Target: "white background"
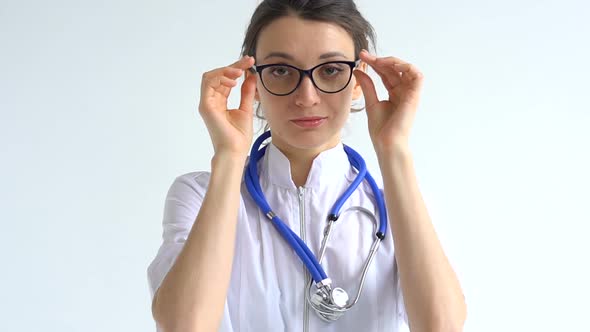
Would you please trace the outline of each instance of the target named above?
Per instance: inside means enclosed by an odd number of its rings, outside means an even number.
[[[0,146],[1,164],[0,209],[2,221],[0,260],[2,331],[154,331],[145,270],[160,245],[163,204],[168,187],[176,176],[193,170],[209,170],[212,147],[197,110],[201,73],[237,60],[245,29],[257,1],[0,1]],[[462,282],[468,305],[467,331],[590,331],[587,318],[590,274],[588,266],[590,111],[588,99],[590,60],[588,5],[582,1],[364,1],[357,4],[378,32],[378,55],[394,55],[418,66],[425,75],[424,90],[411,141],[420,186],[441,241]],[[344,141],[364,154],[373,173],[378,172],[363,114],[352,116]],[[237,92],[231,102],[237,107]]]

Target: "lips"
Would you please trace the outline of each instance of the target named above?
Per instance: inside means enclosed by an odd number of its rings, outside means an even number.
[[[312,117],[304,117],[296,119],[291,120],[293,123],[300,127],[309,128],[314,128],[319,126],[323,124],[327,118],[323,117],[314,116]]]
[[[306,117],[290,120],[293,121],[313,121],[318,120],[325,119],[325,117],[314,116],[312,117]]]

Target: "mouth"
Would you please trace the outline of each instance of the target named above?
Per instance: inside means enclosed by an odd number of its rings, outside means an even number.
[[[319,117],[315,116],[313,117],[306,117],[290,120],[292,122],[296,125],[300,127],[307,128],[313,128],[321,126],[321,125],[326,121],[327,117]]]

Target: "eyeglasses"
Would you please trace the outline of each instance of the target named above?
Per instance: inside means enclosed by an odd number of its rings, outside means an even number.
[[[325,93],[336,93],[341,91],[346,88],[351,79],[353,70],[360,63],[360,59],[355,61],[332,61],[320,64],[308,70],[303,70],[291,65],[285,64],[269,64],[252,67],[260,76],[263,85],[268,92],[277,96],[285,96],[294,92],[302,82],[304,75],[309,76],[314,86],[321,91]]]

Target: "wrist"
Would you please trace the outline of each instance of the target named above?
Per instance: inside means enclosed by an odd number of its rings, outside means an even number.
[[[383,160],[391,160],[392,158],[397,159],[402,159],[411,158],[411,151],[408,143],[406,141],[400,142],[387,146],[375,146],[375,152],[380,163]]]
[[[211,160],[211,166],[212,170],[215,168],[221,168],[219,167],[225,168],[234,166],[241,169],[244,165],[247,157],[247,153],[243,153],[229,152],[224,151],[222,152],[215,152]]]

